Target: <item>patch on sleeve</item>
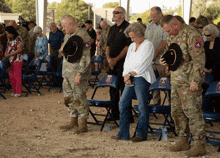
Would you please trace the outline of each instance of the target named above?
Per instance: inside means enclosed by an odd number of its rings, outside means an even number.
[[[84,42],[84,46],[87,48],[91,47],[90,46],[89,42],[85,43]]]
[[[196,37],[196,39],[194,40],[196,40],[195,44],[195,48],[201,48],[202,46],[202,39],[200,37]]]

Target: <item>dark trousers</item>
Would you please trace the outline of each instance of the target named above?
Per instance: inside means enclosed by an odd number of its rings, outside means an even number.
[[[115,88],[110,88],[110,96],[111,100],[114,104],[114,106],[112,108],[112,112],[113,116],[115,119],[119,119],[119,113],[120,115],[119,108],[119,103],[120,97],[122,94],[125,86],[124,79],[122,75],[123,69],[123,63],[118,63],[120,64],[116,64],[114,68],[112,69],[114,70],[109,69],[109,74],[112,75],[116,75],[118,78],[118,82],[116,90]],[[132,115],[132,107],[130,107],[130,112]]]
[[[59,49],[60,48],[52,48],[51,46],[51,52],[50,56],[53,56],[52,67],[52,72],[57,72],[57,69],[61,62],[62,62],[62,58],[58,58],[59,51],[58,53]]]

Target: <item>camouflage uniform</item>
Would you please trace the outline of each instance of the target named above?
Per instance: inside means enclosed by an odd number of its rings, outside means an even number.
[[[29,42],[29,47],[28,54],[34,54],[36,39],[37,37],[35,33],[34,32],[34,28],[33,28],[28,32],[29,36],[29,40],[28,44]]]
[[[80,60],[74,63],[71,63],[66,60],[64,56],[63,59],[62,77],[64,78],[63,83],[64,101],[66,105],[67,107],[68,105],[68,110],[70,114],[70,117],[87,118],[88,118],[89,112],[89,104],[88,102],[86,93],[88,89],[88,81],[90,78],[91,71],[90,68],[90,53],[91,39],[87,32],[84,30],[80,28],[70,35],[67,34],[64,38],[64,46],[68,40],[71,36],[77,35],[81,37],[83,39],[84,45],[83,52],[82,56]],[[76,84],[75,82],[75,78],[77,74],[79,75],[80,73],[81,77],[80,84]]]
[[[101,46],[103,53],[102,51],[102,56],[104,57],[103,66],[104,64],[104,69],[107,70],[109,66],[108,65],[107,59],[106,52],[107,41],[110,28],[110,27],[106,30],[102,30],[101,37],[100,46]],[[103,49],[104,47],[105,49]]]
[[[168,36],[167,40],[166,51],[171,43],[177,43],[180,47],[183,53],[184,60],[181,64],[176,71],[171,71],[171,82],[172,86],[171,91],[171,114],[175,122],[175,127],[177,132],[180,137],[189,137],[189,132],[192,133],[194,140],[200,140],[205,143],[205,123],[203,117],[201,106],[202,98],[202,90],[201,85],[203,81],[203,71],[205,63],[205,52],[203,47],[203,43],[201,35],[193,28],[185,24],[184,24],[180,31],[178,35],[174,36]],[[194,83],[198,84],[198,90],[190,91],[190,83]]]
[[[22,26],[19,26],[19,29],[15,31],[17,31],[17,32],[20,36],[23,42],[24,47],[23,50],[23,54],[27,54],[29,49],[29,36],[28,32],[26,28]]]

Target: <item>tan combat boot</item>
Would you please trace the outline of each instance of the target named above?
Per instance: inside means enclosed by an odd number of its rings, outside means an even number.
[[[190,145],[188,141],[188,137],[179,137],[177,142],[173,145],[172,144],[169,148],[170,151],[175,152],[181,151],[185,151],[190,149]]]
[[[78,129],[74,129],[74,132],[72,132],[76,134],[88,132],[87,123],[87,119],[85,118],[79,118],[78,120],[79,124],[79,128]]]
[[[205,142],[204,144],[203,142],[199,140],[200,141],[196,140],[195,141],[194,143],[193,141],[190,150],[186,151],[185,154],[186,156],[191,157],[195,157],[207,155],[206,154]]]
[[[78,129],[78,121],[77,117],[71,117],[71,121],[70,124],[64,126],[60,126],[60,129],[70,130],[71,129]]]

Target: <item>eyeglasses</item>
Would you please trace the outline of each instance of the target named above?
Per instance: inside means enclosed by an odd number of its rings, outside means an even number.
[[[203,26],[199,26],[201,27],[195,27],[198,29],[203,29]]]
[[[203,34],[207,37],[209,37],[213,34],[205,35],[207,34]]]
[[[119,14],[124,12],[117,11],[113,11],[113,14]]]

